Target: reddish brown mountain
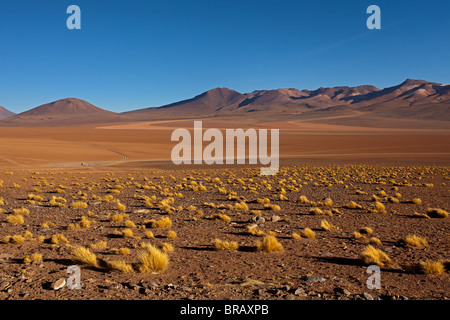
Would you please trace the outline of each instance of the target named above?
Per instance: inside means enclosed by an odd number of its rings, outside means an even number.
[[[4,119],[12,116],[16,114],[15,113],[10,111],[5,108],[1,106],[0,107],[0,119]]]
[[[314,118],[319,118],[372,113],[378,116],[401,117],[414,117],[419,119],[423,116],[428,119],[433,118],[437,120],[450,120],[450,114],[448,110],[450,103],[450,86],[422,80],[408,79],[401,84],[388,88],[380,89],[370,85],[365,85],[353,87],[343,86],[328,88],[321,88],[314,90],[283,89],[267,90],[258,90],[244,94],[225,88],[218,88],[208,91],[193,98],[157,108],[149,108],[123,113],[130,119],[142,120],[192,118],[218,116],[262,116],[266,119],[286,115],[293,117]]]
[[[103,122],[109,122],[121,119],[120,115],[97,107],[83,100],[75,98],[66,98],[42,105],[22,113],[13,116],[7,119],[2,120],[2,123],[9,124],[26,124],[55,126],[71,124],[75,124]]]

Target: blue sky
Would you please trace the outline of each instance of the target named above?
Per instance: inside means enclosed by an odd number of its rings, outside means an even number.
[[[117,112],[162,105],[189,98],[215,87],[226,87],[242,92],[264,89],[288,88],[313,89],[324,86],[372,84],[382,88],[398,84],[407,78],[423,79],[443,83],[450,83],[450,0],[394,0],[389,1],[342,0],[293,1],[283,0],[179,0],[128,0],[0,0],[0,104],[15,112],[21,112],[45,103],[68,97],[75,97],[86,100],[100,107]],[[381,7],[382,30],[370,30],[366,28],[367,8],[371,3]],[[74,4],[81,8],[81,30],[67,30],[67,7]]]

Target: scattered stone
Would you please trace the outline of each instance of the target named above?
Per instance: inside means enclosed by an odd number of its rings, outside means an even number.
[[[294,292],[295,295],[300,295],[305,294],[305,290],[301,287],[298,287]]]
[[[366,292],[364,292],[363,295],[366,300],[374,300],[373,296],[370,294]]]
[[[251,220],[257,224],[259,226],[264,224],[265,222],[265,218],[262,217],[258,215],[258,216],[251,217],[253,218]]]
[[[0,283],[0,291],[4,291],[8,289],[11,285],[11,283],[7,281],[4,281]]]
[[[304,279],[302,280],[304,280],[309,283],[313,283],[322,282],[326,281],[326,279],[322,277],[314,276],[306,276],[302,278]]]
[[[62,288],[66,285],[66,280],[63,278],[61,278],[51,284],[51,288],[56,291],[57,290],[61,289]]]
[[[347,296],[351,294],[350,291],[349,291],[345,288],[336,287],[335,289],[334,289],[337,294],[341,294]]]
[[[281,218],[281,217],[277,215],[273,215],[271,218],[272,222],[278,222]]]
[[[150,210],[146,209],[141,209],[133,211],[133,213],[142,214],[147,214],[151,212]]]
[[[321,253],[320,256],[323,257],[327,257],[332,256],[332,253],[328,252],[323,252],[325,253]]]

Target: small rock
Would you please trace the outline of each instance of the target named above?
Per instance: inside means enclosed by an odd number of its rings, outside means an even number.
[[[56,291],[57,290],[61,289],[62,288],[66,285],[66,280],[63,278],[61,278],[51,284],[51,288]]]
[[[150,210],[146,209],[141,209],[133,211],[133,213],[142,214],[146,214],[151,212]]]
[[[11,285],[10,282],[6,281],[4,281],[0,283],[0,291],[4,291],[8,289]]]
[[[364,292],[363,295],[366,300],[374,300],[373,296],[366,292]]]
[[[349,291],[345,288],[336,287],[335,289],[334,289],[336,293],[345,295],[346,296],[350,295],[351,294],[350,291]]]
[[[323,282],[327,280],[326,279],[322,277],[314,276],[307,276],[303,277],[303,279],[304,280],[309,283]]]
[[[328,252],[323,252],[325,253],[321,253],[320,256],[323,257],[327,257],[332,256],[332,253]]]
[[[252,221],[256,223],[257,225],[261,225],[265,223],[265,218],[264,218],[260,216],[254,216],[253,218],[252,216]]]
[[[272,222],[278,222],[281,218],[281,217],[277,215],[273,215],[271,218]]]
[[[305,290],[303,288],[299,287],[294,291],[295,296],[296,295],[301,295],[305,293]]]

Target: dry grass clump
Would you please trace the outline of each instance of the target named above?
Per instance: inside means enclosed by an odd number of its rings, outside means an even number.
[[[34,263],[32,262],[38,263],[42,262],[43,259],[42,254],[36,253],[35,253],[31,255],[26,255],[23,260],[23,261],[25,264]]]
[[[62,234],[55,234],[51,236],[50,241],[52,244],[56,244],[57,245],[61,243],[65,244],[69,243],[69,242],[66,237]]]
[[[284,251],[284,250],[283,246],[279,243],[275,236],[271,235],[265,235],[262,241],[257,241],[256,248],[257,246],[257,250],[267,252],[279,252]]]
[[[159,220],[151,220],[146,222],[145,224],[149,224],[151,228],[164,228],[171,227],[172,225],[172,221],[167,217],[163,217]]]
[[[420,262],[420,266],[421,270],[424,274],[436,276],[438,275],[442,275],[445,271],[445,267],[443,263],[439,261],[427,260],[428,261],[424,261]]]
[[[51,200],[49,201],[49,205],[52,207],[65,207],[66,205],[67,200],[61,197],[57,197],[53,196]]]
[[[310,214],[317,215],[324,215],[324,213],[320,208],[314,207],[315,208],[311,208],[309,212]]]
[[[117,202],[116,209],[120,211],[124,211],[126,210],[126,206],[123,204],[119,202]]]
[[[431,219],[430,216],[426,215],[428,214],[422,213],[414,212],[413,216],[415,217],[422,218]]]
[[[136,270],[141,273],[154,272],[161,272],[167,269],[169,262],[168,254],[150,244],[138,255],[138,262],[136,265]]]
[[[239,246],[237,242],[232,241],[230,242],[221,240],[216,238],[213,242],[214,248],[217,250],[238,250]]]
[[[364,234],[371,234],[373,233],[373,229],[369,227],[364,227],[360,229],[359,232],[359,233]]]
[[[121,235],[125,238],[134,238],[135,236],[132,230],[133,229],[125,228],[121,233]]]
[[[177,233],[175,231],[171,230],[169,230],[166,236],[167,238],[172,239],[176,239],[177,237]]]
[[[7,241],[16,244],[23,244],[25,242],[25,238],[23,236],[19,235],[15,235],[11,236],[6,236],[4,239],[4,240],[7,244]]]
[[[361,253],[360,256],[362,260],[365,264],[375,264],[381,267],[388,266],[392,265],[392,261],[387,255],[387,254],[380,250],[375,248],[371,245],[367,245]]]
[[[123,247],[121,248],[113,248],[109,251],[113,254],[120,255],[126,255],[130,254],[130,249]]]
[[[245,211],[249,210],[249,209],[248,205],[244,202],[239,202],[234,205],[234,209],[236,210],[240,210]]]
[[[224,214],[213,214],[212,216],[211,214],[211,219],[214,219],[221,220],[228,223],[231,222],[231,218],[228,215]]]
[[[248,225],[247,227],[246,225],[246,230],[249,234],[257,236],[262,236],[266,233],[264,231],[260,229],[255,225]]]
[[[272,210],[277,211],[281,210],[281,207],[279,205],[271,204],[264,204],[264,209],[268,210]]]
[[[6,217],[6,222],[10,224],[22,224],[24,223],[24,219],[22,215],[18,214],[14,214]]]
[[[120,261],[104,261],[105,267],[110,271],[124,273],[132,273],[134,272],[133,265],[122,260],[118,260]]]
[[[315,237],[315,233],[312,229],[308,228],[304,228],[301,232],[301,236],[305,238],[312,239],[316,238]]]
[[[99,266],[99,262],[95,254],[93,253],[87,248],[81,246],[77,246],[73,251],[72,254],[72,258],[74,262],[86,265],[93,267],[97,267]]]
[[[381,240],[375,237],[371,237],[369,240],[369,243],[373,245],[380,245],[382,244]]]
[[[404,244],[411,247],[424,247],[428,245],[428,243],[426,239],[415,235],[407,235],[403,240]]]
[[[29,215],[30,211],[28,209],[21,207],[23,208],[18,209],[14,209],[12,210],[12,214],[17,215]]]
[[[382,202],[376,201],[374,205],[374,208],[377,212],[386,213],[386,210],[384,204],[380,203]]]
[[[427,213],[427,215],[431,218],[447,218],[449,217],[449,213],[446,211],[442,209],[436,208],[428,208]]]
[[[88,204],[84,202],[78,201],[76,202],[72,202],[71,207],[73,208],[80,209],[84,209],[88,207]]]
[[[353,201],[351,201],[345,205],[344,206],[345,208],[352,209],[363,209],[363,207],[355,202]]]
[[[127,217],[129,216],[125,214],[116,214],[110,217],[110,219],[111,222],[121,222]]]
[[[321,227],[323,230],[328,231],[338,230],[340,229],[330,223],[327,220],[323,219],[325,220],[321,220]]]

